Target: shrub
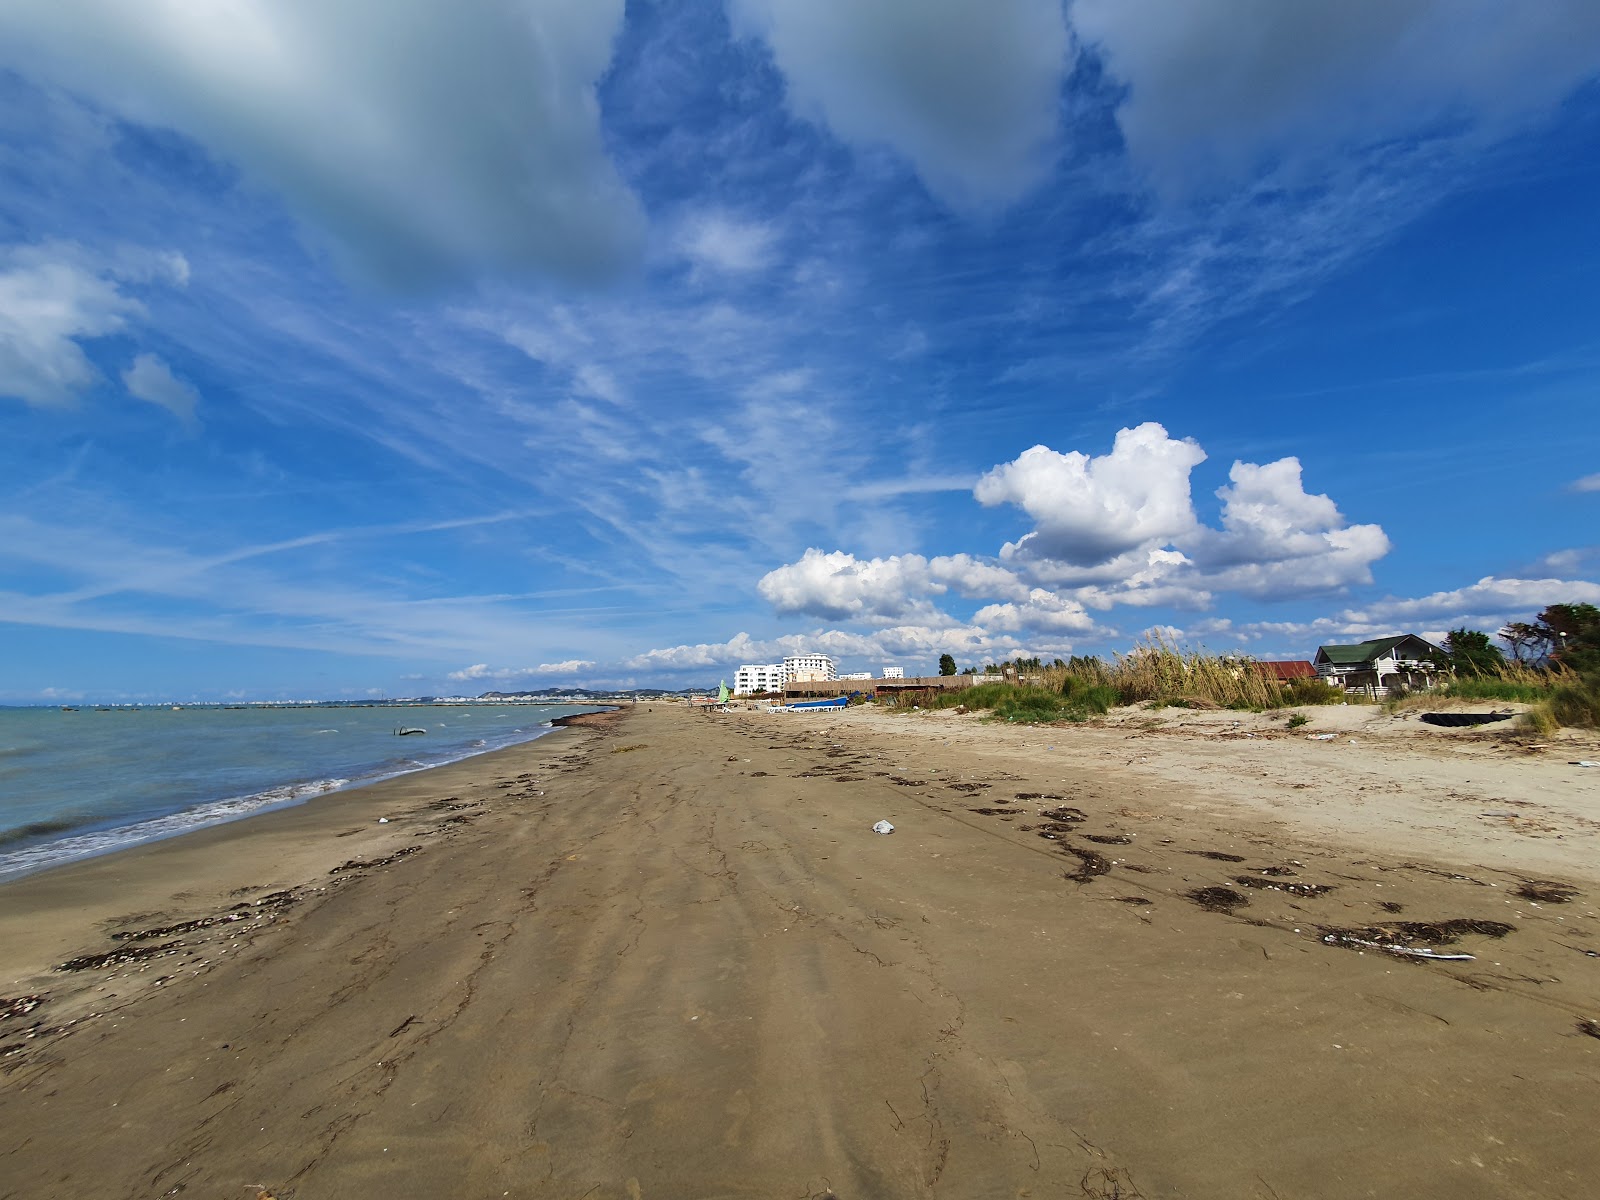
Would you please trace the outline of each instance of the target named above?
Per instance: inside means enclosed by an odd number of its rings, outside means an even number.
[[[1287,723],[1287,728],[1291,730],[1299,728],[1307,724],[1310,720],[1305,714],[1296,712],[1290,716]]]

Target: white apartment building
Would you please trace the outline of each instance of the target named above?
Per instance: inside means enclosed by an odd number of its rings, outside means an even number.
[[[874,678],[870,671],[859,672],[842,674],[838,676],[838,681],[868,681]]]
[[[741,665],[735,675],[733,695],[746,695],[770,692],[781,692],[785,684],[785,670],[783,664],[766,664],[762,665]]]
[[[834,660],[826,655],[798,655],[785,657],[782,665],[785,683],[828,681],[833,681],[837,679]]]
[[[882,678],[887,679],[900,679],[904,678],[904,669],[897,666],[884,666],[882,669]]]

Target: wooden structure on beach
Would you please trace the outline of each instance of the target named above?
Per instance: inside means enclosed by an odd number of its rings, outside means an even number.
[[[918,702],[918,698],[946,691],[966,689],[983,680],[981,676],[958,675],[950,676],[906,677],[889,679],[814,681],[795,682],[786,686],[783,695],[787,703],[855,694],[897,704]]]

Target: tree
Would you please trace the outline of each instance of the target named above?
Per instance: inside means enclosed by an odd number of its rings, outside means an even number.
[[[1513,622],[1500,631],[1501,638],[1510,644],[1518,661],[1538,664],[1553,661],[1571,665],[1570,660],[1574,653],[1584,657],[1600,648],[1600,609],[1591,603],[1576,604],[1554,604],[1541,611],[1532,622]]]
[[[948,653],[945,653],[940,656],[939,663],[939,674],[942,676],[953,676],[957,674],[957,668],[956,663],[952,655]]]
[[[1449,664],[1458,675],[1487,676],[1499,674],[1504,666],[1504,657],[1501,651],[1492,644],[1488,633],[1463,628],[1450,631],[1445,641],[1445,648]]]

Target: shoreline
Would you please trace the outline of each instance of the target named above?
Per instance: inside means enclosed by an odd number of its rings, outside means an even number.
[[[349,779],[321,778],[272,784],[253,792],[198,801],[176,811],[145,817],[123,824],[61,829],[61,836],[5,851],[0,860],[13,855],[48,856],[47,861],[34,865],[0,871],[0,887],[66,867],[222,826],[234,824],[299,806],[330,796],[374,786],[404,776],[434,770],[544,737],[573,718],[597,714],[579,713],[546,721],[538,732],[520,741],[488,748],[469,748],[441,760],[357,775]],[[394,707],[398,706],[353,705],[304,707]],[[599,714],[612,711],[615,706],[596,707]]]
[[[1600,1044],[1580,1023],[1600,1019],[1600,889],[1573,875],[1565,899],[1523,897],[1525,862],[1486,866],[1420,852],[1381,821],[1364,848],[1250,800],[1252,764],[1279,761],[1292,744],[1190,729],[977,729],[964,717],[705,715],[661,703],[589,718],[534,742],[54,873],[20,913],[17,884],[0,886],[3,996],[49,995],[0,1023],[0,1117],[15,1136],[7,1180],[17,1198],[69,1194],[340,1196],[859,1196],[1000,1195],[1245,1196],[1582,1197],[1597,1172]],[[1468,960],[1416,961],[1380,945],[1421,939]],[[67,960],[143,947],[153,954],[59,973]],[[1419,778],[1422,761],[1378,748],[1396,779]],[[1173,780],[1217,760],[1236,767],[1197,788]],[[1540,845],[1538,836],[1495,829],[1506,845]],[[1317,806],[1285,784],[1284,802]]]

